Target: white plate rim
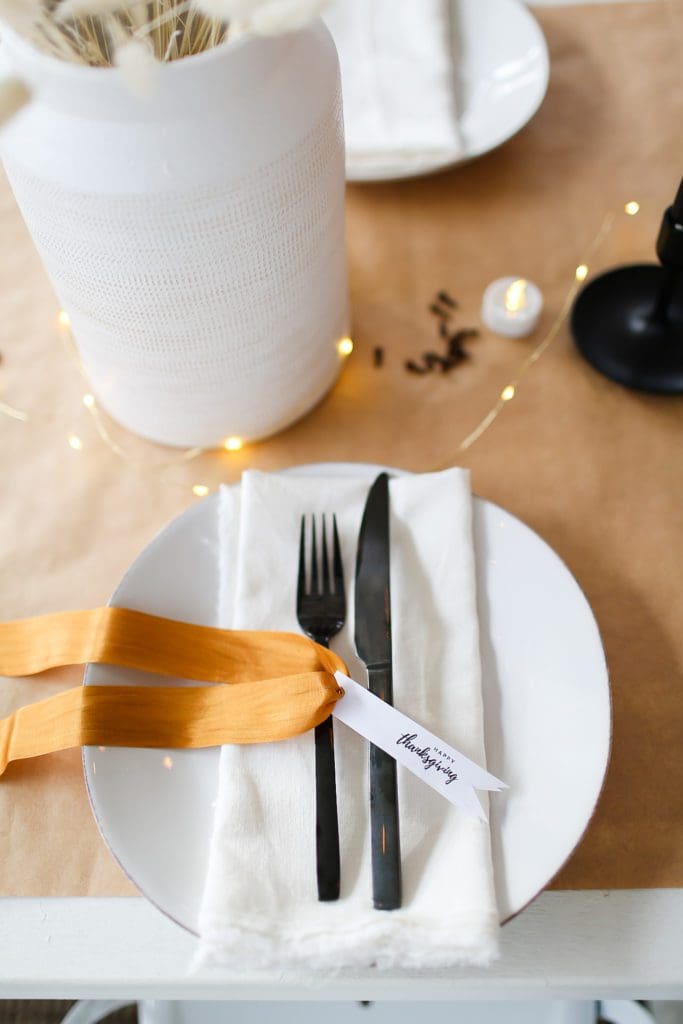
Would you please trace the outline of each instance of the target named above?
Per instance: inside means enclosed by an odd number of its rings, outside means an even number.
[[[561,569],[574,586],[592,622],[598,637],[602,654],[600,667],[606,700],[607,722],[604,756],[599,776],[595,781],[594,797],[588,814],[581,829],[554,870],[523,903],[501,918],[501,925],[505,925],[528,907],[562,870],[582,841],[593,818],[603,791],[611,756],[613,729],[613,711],[608,669],[598,626],[587,598],[574,575],[554,549],[535,531],[515,515],[497,503],[473,494],[474,501],[497,510],[529,534],[540,547]],[[164,915],[191,934],[198,935],[195,930],[145,891],[110,841],[99,815],[92,786],[95,781],[89,770],[88,756],[95,748],[85,745],[82,749],[82,762],[85,786],[93,816],[104,843],[124,874],[141,894]],[[119,591],[124,590],[129,577],[136,572],[137,564],[149,551],[165,541],[169,530],[182,529],[188,520],[202,513],[208,505],[217,503],[219,493],[215,493],[189,507],[158,530],[126,570],[108,603],[115,606]],[[332,471],[339,474],[365,472],[369,475],[385,471],[395,475],[405,475],[410,472],[395,467],[365,463],[310,463],[288,467],[278,472],[314,475]],[[91,680],[92,670],[100,666],[87,663],[82,685],[99,685]]]
[[[346,163],[346,180],[351,184],[367,184],[414,179],[445,171],[470,162],[499,148],[514,137],[533,119],[545,99],[550,79],[550,57],[546,39],[538,21],[531,10],[520,0],[496,0],[501,4],[507,6],[535,37],[535,42],[539,50],[539,69],[542,75],[534,100],[491,141],[471,144],[465,139],[463,149],[452,156],[445,155],[436,159],[417,155],[413,158],[380,164],[367,165],[348,157]],[[483,0],[468,0],[479,5]],[[452,6],[460,0],[451,0]]]

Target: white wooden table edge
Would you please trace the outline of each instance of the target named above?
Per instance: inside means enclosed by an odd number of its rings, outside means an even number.
[[[0,998],[89,998],[253,1000],[378,1000],[629,999],[683,999],[683,889],[578,892],[546,892],[504,929],[501,960],[490,969],[459,969],[432,972],[368,971],[319,976],[209,970],[189,973],[196,941],[141,898],[5,899],[0,901]]]

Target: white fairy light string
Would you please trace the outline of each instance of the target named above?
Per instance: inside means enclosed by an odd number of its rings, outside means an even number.
[[[225,439],[223,443],[223,448],[227,451],[234,452],[239,451],[243,448],[244,442],[242,438],[236,436],[232,436]]]
[[[236,435],[227,436],[219,447],[214,448],[194,447],[180,452],[176,458],[152,463],[146,458],[137,458],[131,455],[116,441],[108,427],[106,420],[92,392],[86,391],[82,397],[82,403],[90,415],[99,437],[112,452],[123,461],[139,469],[162,472],[190,463],[201,455],[222,450],[231,453],[239,453],[244,447],[244,439]],[[66,310],[60,310],[56,318],[68,352],[85,384],[89,386],[87,374],[77,350],[71,329],[70,319]],[[354,347],[352,339],[346,335],[336,345],[340,359],[347,359]],[[190,489],[196,497],[204,497],[210,493],[211,489],[207,484],[198,482],[192,485]],[[80,436],[72,433],[67,438],[67,442],[73,450],[80,451],[84,448]],[[178,485],[184,488],[188,486],[184,482]]]
[[[467,435],[457,448],[457,454],[467,451],[487,431],[507,405],[516,397],[520,381],[530,368],[536,363],[555,340],[570,313],[574,299],[589,271],[589,262],[581,262],[575,269],[573,281],[566,294],[564,301],[556,318],[544,338],[523,361],[513,378],[502,389],[496,402],[475,428]],[[586,260],[590,261],[605,240],[613,225],[616,216],[610,211],[604,218],[600,230],[589,246],[586,255]],[[631,216],[638,212],[639,206],[635,201],[629,201],[624,208],[624,212]],[[436,468],[445,468],[455,462],[455,457],[451,457]]]
[[[567,319],[576,295],[589,273],[590,262],[609,234],[615,221],[615,213],[609,212],[604,218],[600,229],[586,251],[584,260],[575,267],[571,283],[557,316],[543,339],[521,363],[515,374],[500,391],[494,405],[459,444],[454,455],[432,468],[439,469],[452,465],[460,454],[470,449],[492,425],[506,406],[517,397],[520,383],[525,375],[553,343]],[[87,390],[82,394],[82,403],[92,419],[98,437],[119,459],[138,469],[161,472],[190,463],[203,454],[223,450],[229,453],[237,453],[243,450],[245,441],[237,436],[228,436],[218,448],[212,449],[197,447],[181,451],[176,458],[155,462],[143,457],[136,457],[127,452],[110,433],[105,417],[91,391]],[[68,352],[87,386],[88,378],[74,344],[68,314],[62,309],[56,317]],[[0,414],[24,422],[29,422],[28,414],[0,400]],[[346,359],[354,350],[353,340],[347,335],[336,344],[340,358]],[[82,437],[75,432],[70,432],[65,439],[74,452],[81,452],[85,446]],[[207,483],[198,482],[189,486],[195,497],[203,498],[213,490]],[[622,209],[627,216],[635,216],[640,210],[640,203],[630,199]],[[189,485],[185,482],[172,481],[168,481],[185,488]]]
[[[0,400],[0,414],[4,415],[10,418],[23,422],[27,422],[29,418],[26,413]]]
[[[337,343],[338,354],[343,357],[349,356],[353,351],[354,345],[352,340],[350,337],[346,336]]]
[[[110,431],[94,395],[89,390],[82,395],[82,403],[92,418],[98,436],[115,455],[122,460],[139,468],[150,469],[149,459],[132,457],[115,439]],[[89,385],[87,374],[76,348],[71,330],[70,320],[66,311],[60,310],[56,318],[62,331],[66,348],[84,382]],[[154,463],[154,469],[161,471],[188,463],[208,450],[199,446],[182,451],[176,458]],[[243,446],[240,438],[226,438],[225,446],[229,442],[235,446],[229,450],[238,450]],[[78,447],[72,444],[72,435],[68,439],[69,446],[81,450],[82,444]]]

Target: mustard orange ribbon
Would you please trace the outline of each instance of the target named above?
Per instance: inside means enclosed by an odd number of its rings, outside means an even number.
[[[334,678],[334,671],[348,672],[339,656],[297,633],[223,630],[171,620],[123,608],[105,607],[0,623],[0,675],[19,676],[36,674],[60,665],[103,663],[164,675],[208,682],[250,685],[184,687],[115,685],[78,687],[21,708],[0,722],[0,775],[10,761],[82,745],[194,748],[230,743],[274,742],[307,731],[326,719],[343,692]]]

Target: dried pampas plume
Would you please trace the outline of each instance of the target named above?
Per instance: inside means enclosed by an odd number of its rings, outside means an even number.
[[[238,35],[249,34],[272,35],[285,33],[302,28],[316,17],[326,5],[327,0],[196,0],[199,9],[208,17],[215,18],[229,23],[231,39]]]
[[[29,34],[36,18],[36,5],[30,0],[0,0],[0,22],[3,22],[19,34]]]
[[[0,127],[18,112],[23,106],[27,104],[31,97],[30,91],[22,81],[16,78],[7,78],[0,81]]]
[[[131,93],[142,98],[152,95],[158,87],[158,77],[159,61],[157,61],[150,46],[141,40],[130,38],[115,47],[114,54],[114,65],[119,68],[124,81]]]
[[[225,41],[246,34],[276,34],[299,29],[318,15],[324,5],[323,0],[0,0],[0,23],[4,22],[39,48],[64,60],[92,66],[118,66],[131,87],[138,94],[148,94],[154,87],[156,63],[177,60],[218,46]]]
[[[252,16],[251,22],[254,32],[263,35],[275,35],[298,30],[305,26],[321,13],[326,4],[326,0],[269,0],[257,6]]]

